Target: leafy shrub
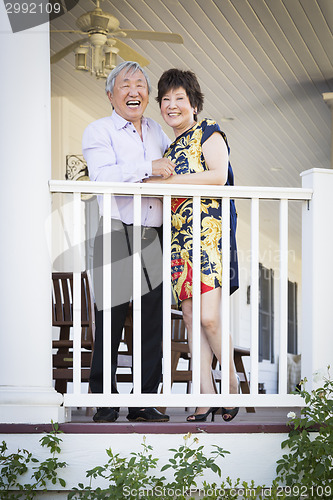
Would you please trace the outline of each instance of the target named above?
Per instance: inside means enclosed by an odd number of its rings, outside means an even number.
[[[300,395],[304,398],[306,405],[302,408],[300,417],[293,413],[287,414],[292,420],[288,423],[291,427],[288,438],[281,446],[289,449],[289,453],[284,455],[277,463],[277,472],[279,481],[286,484],[288,491],[291,486],[289,499],[299,499],[304,494],[305,498],[316,499],[325,496],[333,499],[333,381],[330,376],[330,367],[328,367],[327,376],[322,377],[323,385],[310,393],[305,390],[306,380],[302,382],[299,391]]]
[[[67,466],[66,462],[60,462],[56,456],[61,452],[60,446],[61,438],[57,435],[60,431],[57,423],[52,423],[53,431],[40,439],[41,446],[48,448],[52,455],[51,457],[42,462],[35,458],[25,449],[6,455],[8,449],[6,443],[3,441],[0,447],[0,482],[1,500],[7,500],[22,498],[29,500],[33,499],[39,491],[47,491],[47,482],[51,482],[54,485],[58,483],[61,487],[65,487],[66,483],[62,478],[58,478],[58,469],[63,468]],[[28,473],[28,466],[30,463],[35,464],[32,468],[33,472],[29,483],[22,484],[20,478]]]

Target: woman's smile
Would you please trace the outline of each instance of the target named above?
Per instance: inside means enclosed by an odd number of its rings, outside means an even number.
[[[161,103],[161,114],[166,123],[173,128],[175,135],[178,136],[193,126],[195,122],[194,117],[194,110],[190,103],[189,99],[183,86],[175,89],[170,89],[163,97]]]

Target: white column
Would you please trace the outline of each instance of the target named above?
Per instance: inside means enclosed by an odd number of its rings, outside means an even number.
[[[60,407],[63,397],[52,388],[51,328],[51,263],[48,253],[45,223],[51,212],[51,201],[48,188],[48,181],[51,176],[50,143],[50,103],[49,38],[48,24],[14,34],[12,33],[3,2],[0,2],[0,65],[1,69],[0,94],[1,143],[0,150],[0,224],[1,246],[0,271],[0,339],[0,422],[5,423],[50,423],[51,419],[59,422],[64,420],[64,410]]]
[[[309,382],[308,387],[315,387],[316,383],[312,384],[312,374],[318,370],[325,370],[329,364],[333,369],[333,311],[332,294],[333,272],[332,258],[333,254],[333,235],[331,222],[333,215],[333,171],[329,169],[312,169],[302,173],[302,187],[313,189],[313,199],[303,208],[302,229],[303,233],[302,248],[302,377],[306,376]]]
[[[323,93],[322,95],[324,100],[330,109],[331,111],[331,167],[333,170],[333,92],[329,92],[327,93]]]

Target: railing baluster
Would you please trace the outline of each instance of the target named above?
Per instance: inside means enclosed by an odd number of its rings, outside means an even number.
[[[258,346],[259,348],[258,339],[259,331],[258,327],[259,319],[259,198],[253,198],[251,202],[251,296],[251,342],[250,355],[251,359],[250,378],[250,390],[251,394],[258,394]]]
[[[133,234],[133,386],[133,393],[138,395],[141,394],[141,275],[143,271],[142,269],[141,248],[141,195],[137,194],[134,197]]]
[[[229,364],[229,360],[230,340],[229,336],[230,332],[230,312],[229,308],[230,292],[230,198],[224,197],[222,200],[222,287],[221,314],[222,352],[221,356],[222,364],[221,368],[222,378],[222,394],[229,394],[230,375]]]
[[[112,306],[111,299],[111,237],[111,194],[104,194],[103,199],[103,390],[104,394],[111,394],[111,388],[112,384],[111,377],[111,310]]]
[[[171,195],[165,195],[163,202],[163,393],[167,395],[171,393],[171,289],[170,291],[171,273],[170,265],[171,257]]]
[[[193,271],[192,304],[192,368],[193,366],[192,372],[193,394],[200,394],[200,356],[201,348],[200,344],[201,316],[201,300],[200,291],[201,269],[201,205],[201,200],[200,196],[193,196]]]
[[[74,250],[73,255],[73,392],[77,394],[81,393],[81,240],[81,198],[80,193],[74,193],[73,200],[73,246]]]
[[[279,394],[287,394],[287,347],[288,325],[288,200],[282,199],[280,202],[280,295],[279,299],[280,305],[280,326],[279,339],[280,343],[279,350]]]

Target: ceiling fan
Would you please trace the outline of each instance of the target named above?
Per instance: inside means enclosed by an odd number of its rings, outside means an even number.
[[[173,43],[183,43],[183,39],[181,35],[173,33],[126,29],[119,28],[120,23],[116,17],[104,11],[100,8],[100,0],[96,0],[96,8],[82,15],[77,19],[76,24],[79,30],[50,30],[54,33],[76,33],[87,36],[72,43],[55,54],[51,56],[51,64],[56,63],[73,51],[75,52],[75,66],[77,70],[90,71],[98,78],[103,78],[107,77],[107,70],[110,71],[116,66],[116,59],[118,54],[123,60],[130,60],[138,62],[141,66],[145,66],[149,64],[148,60],[125,43],[118,38],[140,39],[166,42]],[[87,55],[91,51],[91,67],[87,67]]]

